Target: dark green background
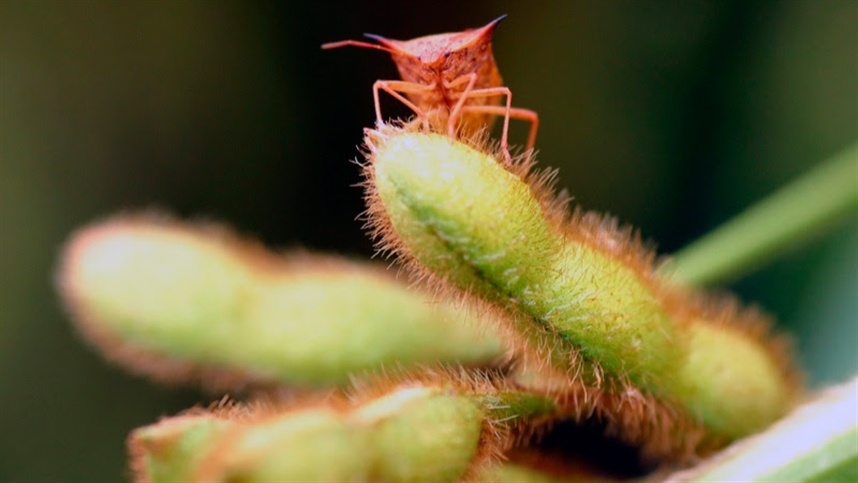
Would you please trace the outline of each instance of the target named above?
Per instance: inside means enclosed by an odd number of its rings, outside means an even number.
[[[538,110],[542,124],[537,142],[542,165],[561,167],[560,182],[587,208],[610,212],[638,227],[666,253],[678,249],[858,137],[858,2],[849,0],[768,2],[694,1],[650,2],[574,1],[225,2],[20,2],[3,0],[0,13],[0,373],[0,481],[117,481],[125,476],[124,438],[130,429],[210,398],[194,391],[160,388],[108,365],[78,340],[55,297],[51,274],[61,243],[77,226],[118,211],[161,206],[184,216],[223,219],[277,247],[298,246],[364,258],[373,252],[355,217],[362,209],[355,158],[362,128],[374,122],[370,84],[377,78],[396,78],[392,63],[382,52],[353,49],[322,52],[319,44],[372,32],[399,39],[478,26],[506,12],[509,16],[496,31],[495,53],[516,105]],[[846,379],[858,369],[858,219],[733,285],[744,299],[759,302],[799,335],[801,356],[815,384]],[[384,108],[391,116],[408,113],[391,100]],[[512,134],[520,143],[526,134],[521,126]]]

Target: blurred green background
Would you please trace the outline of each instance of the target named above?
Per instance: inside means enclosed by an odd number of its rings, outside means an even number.
[[[609,212],[636,226],[665,253],[673,252],[858,138],[858,1],[593,1],[206,2],[4,1],[0,4],[0,387],[0,481],[119,481],[126,477],[124,439],[129,430],[213,397],[193,390],[159,387],[106,364],[77,338],[54,295],[52,272],[60,245],[76,227],[118,211],[159,207],[187,217],[228,221],[240,230],[281,248],[297,246],[365,258],[373,252],[355,217],[362,208],[355,158],[363,127],[373,124],[371,85],[376,78],[396,78],[392,62],[381,52],[353,49],[321,52],[319,44],[371,32],[400,39],[479,26],[504,13],[510,14],[497,31],[493,48],[515,105],[539,111],[541,124],[537,142],[542,166],[560,167],[560,183],[585,207]],[[802,360],[815,386],[848,378],[858,367],[858,218],[729,287],[769,310],[798,337]],[[408,113],[389,98],[383,108],[390,116]],[[518,126],[512,137],[523,143],[526,128]]]

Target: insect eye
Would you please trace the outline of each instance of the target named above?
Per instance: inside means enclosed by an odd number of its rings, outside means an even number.
[[[452,52],[448,50],[449,51],[445,51],[444,56],[446,58],[451,57],[449,56],[453,53]]]

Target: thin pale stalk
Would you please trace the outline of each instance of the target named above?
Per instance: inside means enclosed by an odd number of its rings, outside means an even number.
[[[850,216],[854,218],[858,212],[858,142],[839,153],[790,184],[749,208],[744,212],[677,253],[664,269],[678,279],[693,285],[704,286],[725,282],[743,275],[773,259],[788,249],[819,235],[838,221]]]

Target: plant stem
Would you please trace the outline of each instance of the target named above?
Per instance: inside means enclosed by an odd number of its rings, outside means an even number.
[[[787,249],[818,235],[842,218],[855,215],[858,210],[858,143],[855,143],[788,185],[749,208],[741,214],[680,251],[663,269],[675,277],[693,285],[702,286],[725,282],[738,277],[767,262]]]

